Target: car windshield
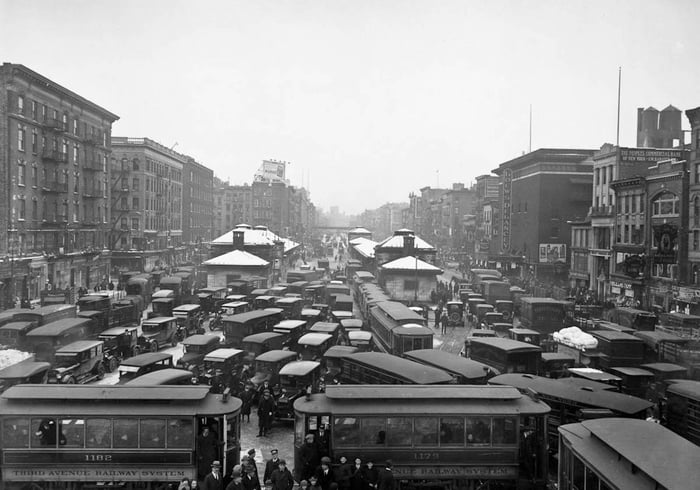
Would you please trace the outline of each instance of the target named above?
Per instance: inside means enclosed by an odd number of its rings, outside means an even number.
[[[292,390],[299,390],[304,389],[308,382],[307,378],[303,377],[291,376],[286,375],[280,377],[280,385],[283,389]]]
[[[185,352],[190,353],[202,353],[206,352],[206,346],[202,345],[185,345]]]
[[[57,353],[55,357],[56,361],[56,367],[67,367],[79,363],[79,354],[75,353]]]
[[[157,332],[165,327],[168,324],[155,324],[143,323],[142,325],[142,329],[144,333],[150,333]]]
[[[276,371],[276,367],[274,363],[270,363],[261,361],[256,361],[255,366],[256,364],[256,372],[260,373],[269,374],[274,374]]]

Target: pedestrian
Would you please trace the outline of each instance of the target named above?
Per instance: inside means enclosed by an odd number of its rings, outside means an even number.
[[[333,473],[330,468],[331,463],[331,459],[327,456],[323,456],[321,459],[321,465],[316,469],[315,476],[317,477],[320,487],[324,490],[329,490],[330,484],[334,481],[334,477]]]
[[[318,449],[318,457],[322,458],[325,456],[329,456],[330,451],[329,450],[330,444],[328,433],[327,433],[325,424],[320,424],[315,438],[316,445]]]
[[[334,471],[334,477],[335,481],[338,485],[339,490],[350,490],[350,480],[352,472],[351,466],[348,462],[346,456],[340,456],[338,465]]]
[[[227,485],[225,490],[246,490],[242,482],[243,480],[240,468],[235,467],[231,474],[231,478],[232,478],[231,482]]]
[[[449,321],[447,313],[445,310],[443,310],[440,319],[441,326],[441,330],[442,334],[446,334],[447,332],[447,328]]]
[[[394,490],[394,478],[392,464],[391,460],[387,460],[385,464],[385,468],[379,473],[379,477],[377,487],[378,490]]]
[[[259,432],[258,437],[267,436],[270,431],[275,409],[275,403],[271,396],[270,390],[265,390],[261,399],[258,404]]]
[[[365,469],[360,458],[355,458],[354,464],[351,468],[351,479],[350,477],[351,490],[364,490],[368,487],[368,483],[365,476]]]
[[[186,477],[182,479],[179,485],[177,490],[191,490],[191,487],[189,478],[186,478]]]
[[[300,458],[301,468],[298,469],[300,478],[309,479],[313,474],[320,461],[317,445],[314,440],[314,434],[310,433],[305,436],[305,442],[300,449]]]
[[[254,448],[252,448],[247,452],[248,460],[248,464],[252,469],[254,472],[255,478],[259,483],[259,477],[257,469],[257,466],[255,458],[256,456],[256,452]]]
[[[198,457],[198,474],[200,481],[208,473],[213,462],[218,458],[219,448],[222,444],[210,430],[209,426],[205,425],[202,429],[202,434],[196,439],[196,453]]]
[[[442,307],[442,303],[440,302],[439,301],[438,305],[435,310],[434,315],[434,327],[437,329],[439,327],[441,315],[443,310]]]
[[[295,482],[290,471],[286,467],[286,462],[284,459],[280,459],[278,463],[278,468],[272,473],[271,478],[272,486],[272,490],[292,490],[294,486]]]
[[[299,490],[309,490],[309,484],[308,480],[304,479],[302,479],[299,483]]]
[[[313,475],[309,477],[309,490],[322,490],[321,486],[318,483],[318,478],[314,475]]]
[[[241,423],[246,417],[248,422],[250,422],[250,417],[253,399],[253,393],[250,385],[246,384],[244,391],[240,394],[240,398],[242,402],[241,411]]]
[[[272,474],[274,470],[278,468],[279,464],[278,451],[277,447],[270,450],[271,458],[266,462],[265,471],[264,469],[263,481],[266,481],[270,479]]]
[[[368,488],[372,489],[376,489],[378,484],[379,476],[378,468],[374,467],[374,463],[372,460],[368,460],[365,470],[365,479],[368,484]]]
[[[220,472],[221,470],[221,464],[218,460],[214,460],[211,465],[211,472],[207,474],[204,478],[201,486],[202,490],[224,490],[223,482],[223,478]]]
[[[250,464],[250,459],[249,464],[245,465],[243,469],[244,476],[242,478],[242,486],[244,490],[261,490],[261,487],[255,463]]]

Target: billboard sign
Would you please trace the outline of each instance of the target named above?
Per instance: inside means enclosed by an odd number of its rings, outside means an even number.
[[[566,263],[566,244],[544,244],[540,243],[539,246],[539,263]]]

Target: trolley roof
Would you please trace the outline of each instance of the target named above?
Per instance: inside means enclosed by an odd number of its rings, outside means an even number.
[[[500,375],[490,379],[487,383],[497,385],[507,385],[523,390],[531,389],[540,394],[594,407],[610,409],[622,414],[633,415],[641,413],[653,406],[651,402],[629,395],[608,391],[596,391],[589,387],[581,387],[571,384],[561,382],[557,380],[526,374],[511,373]]]
[[[0,371],[0,379],[14,379],[32,376],[51,367],[51,364],[47,362],[42,362],[27,360],[13,364],[1,370]]]
[[[617,418],[604,418],[560,426],[559,431],[571,444],[572,450],[590,465],[616,482],[624,481],[631,488],[640,488],[649,481],[646,475],[661,487],[671,489],[683,489],[693,487],[692,482],[700,481],[700,448],[687,440],[660,425],[641,420]]]
[[[278,332],[261,332],[249,335],[243,338],[242,342],[246,343],[251,342],[257,343],[259,342],[263,342],[272,338],[277,338],[282,337],[286,334]]]
[[[670,383],[666,390],[667,393],[674,393],[691,399],[700,401],[700,381],[688,380],[675,380],[671,383]]]
[[[499,337],[470,337],[470,342],[473,344],[480,344],[492,346],[505,351],[512,352],[541,352],[541,348],[532,344]]]
[[[18,416],[60,416],[64,414],[72,416],[84,415],[91,416],[99,415],[108,416],[168,415],[176,417],[229,413],[240,409],[241,402],[238,398],[230,397],[226,403],[223,396],[209,393],[210,386],[162,386],[136,387],[124,385],[31,385],[27,384],[11,387],[0,396],[0,413]]]
[[[435,349],[421,349],[403,353],[407,358],[415,361],[431,365],[444,370],[461,375],[468,379],[478,379],[486,377],[489,373],[495,370],[487,365],[449,352]]]
[[[386,353],[376,352],[362,352],[347,356],[345,359],[351,362],[355,362],[369,366],[378,369],[394,373],[398,376],[411,380],[414,384],[431,384],[448,383],[453,381],[453,376],[441,369],[423,364]]]
[[[425,321],[423,317],[407,307],[407,306],[401,303],[393,301],[381,301],[376,303],[376,307],[382,310],[389,317],[398,322],[420,322]]]
[[[59,335],[72,328],[83,326],[90,325],[91,320],[86,318],[64,318],[47,324],[34,329],[27,333],[27,337],[37,337]]]
[[[311,413],[326,413],[356,415],[403,414],[407,415],[424,414],[491,414],[496,415],[546,414],[551,410],[545,403],[522,394],[514,388],[508,387],[457,385],[328,385],[325,392],[297,399],[294,404],[295,410]]]
[[[124,385],[129,386],[152,386],[167,385],[172,382],[176,382],[185,379],[191,380],[194,375],[191,371],[183,369],[172,368],[168,368],[144,374],[129,381]]]

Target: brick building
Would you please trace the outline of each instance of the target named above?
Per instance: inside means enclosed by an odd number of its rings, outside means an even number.
[[[190,157],[174,151],[148,138],[114,137],[112,141],[113,153],[111,161],[112,227],[111,243],[113,268],[150,271],[154,268],[184,262],[186,254],[183,239],[183,170]]]
[[[538,149],[502,164],[492,171],[500,177],[502,187],[500,207],[501,215],[500,252],[508,255],[521,256],[530,273],[538,280],[567,280],[566,268],[571,237],[568,221],[586,216],[589,207],[593,177],[593,163],[591,158],[595,150],[581,149]]]
[[[185,162],[183,172],[182,219],[183,242],[188,245],[191,249],[193,245],[211,240],[213,236],[214,215],[212,211],[214,202],[213,189],[213,171],[190,157]]]
[[[109,253],[103,253],[108,244],[110,213],[109,167],[107,163],[111,152],[111,127],[118,116],[21,64],[4,63],[0,68],[0,189],[0,259],[0,307],[10,307],[14,297],[35,298],[47,288],[62,289],[92,286],[105,279],[109,272]]]
[[[239,185],[232,185],[224,183],[219,180],[214,189],[214,201],[213,205],[214,213],[214,229],[213,236],[217,237],[233,229],[237,224],[253,223],[252,210],[252,188],[249,184]]]

